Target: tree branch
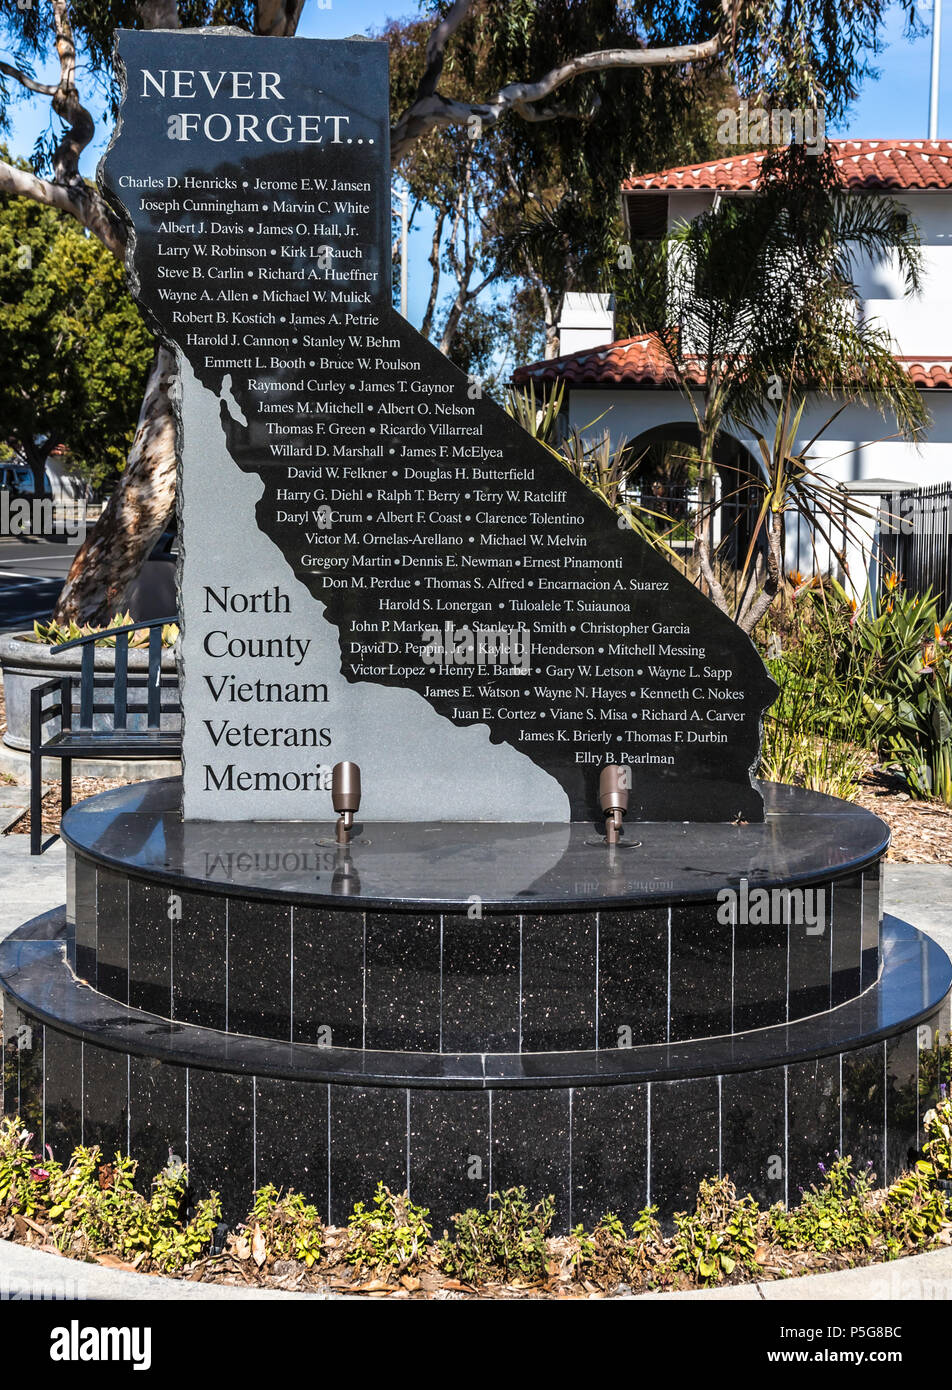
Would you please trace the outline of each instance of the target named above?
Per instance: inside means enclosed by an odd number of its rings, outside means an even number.
[[[677,65],[708,60],[717,56],[722,47],[721,37],[716,36],[699,43],[651,49],[609,49],[584,54],[558,66],[534,83],[511,83],[483,103],[458,102],[442,96],[434,90],[441,74],[445,48],[449,35],[435,48],[432,61],[430,55],[435,36],[459,13],[453,28],[458,27],[470,5],[466,0],[460,0],[433,33],[427,47],[428,67],[414,100],[398,121],[391,134],[392,158],[397,163],[419,139],[432,130],[464,124],[476,116],[486,125],[494,124],[509,111],[514,111],[524,119],[551,119],[560,112],[542,113],[533,110],[534,104],[543,100],[568,82],[587,73],[618,69]]]
[[[98,196],[84,184],[82,192],[77,186],[67,187],[49,180],[39,178],[31,172],[0,161],[0,192],[31,199],[35,202],[67,213],[96,236],[122,264],[124,257],[124,237]]]
[[[15,80],[28,90],[34,93],[47,96],[54,96],[57,90],[57,86],[38,82],[27,74],[4,61],[0,61],[0,73],[5,75]]]
[[[141,0],[138,9],[139,18],[144,29],[151,30],[176,29],[180,28],[180,22],[176,0]]]
[[[52,99],[53,110],[66,123],[67,127],[53,156],[54,178],[56,182],[68,186],[86,186],[79,172],[79,163],[83,151],[95,135],[95,122],[80,101],[75,82],[76,58],[75,42],[65,0],[52,0],[55,45],[60,64],[60,79]]]
[[[294,36],[304,4],[304,0],[257,0],[255,8],[255,33],[260,36],[279,37]]]
[[[450,40],[473,8],[474,0],[457,0],[440,23],[436,25],[429,37],[425,53],[425,66],[423,75],[418,86],[413,105],[434,95],[443,71],[446,49]]]

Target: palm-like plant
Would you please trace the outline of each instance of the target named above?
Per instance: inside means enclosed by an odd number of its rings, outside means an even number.
[[[804,446],[796,449],[806,400],[794,405],[791,381],[777,414],[772,440],[768,440],[751,422],[739,421],[755,438],[760,468],[751,467],[742,480],[743,490],[755,501],[756,511],[747,550],[740,572],[734,621],[745,631],[751,634],[784,587],[784,535],[786,518],[793,512],[806,519],[813,549],[814,571],[821,569],[817,563],[818,539],[845,562],[844,550],[848,541],[861,541],[863,523],[874,519],[868,507],[843,492],[812,465],[810,450],[841,413],[843,405],[829,417]],[[835,543],[836,535],[841,537],[839,548]]]
[[[895,356],[890,336],[879,323],[863,320],[856,274],[861,263],[889,258],[898,267],[908,295],[919,292],[921,259],[916,228],[895,200],[872,195],[850,196],[844,191],[829,153],[818,157],[795,145],[765,158],[757,192],[721,200],[708,212],[673,229],[655,253],[642,260],[628,296],[637,327],[655,333],[665,349],[673,374],[691,406],[700,439],[701,474],[694,544],[699,566],[712,598],[725,612],[731,609],[714,570],[711,539],[715,497],[714,446],[726,424],[768,419],[787,387],[870,403],[894,418],[901,433],[916,438],[928,420],[919,393]]]

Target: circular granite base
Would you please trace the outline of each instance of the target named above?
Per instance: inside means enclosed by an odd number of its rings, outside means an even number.
[[[0,945],[0,984],[6,997],[4,1099],[60,1153],[81,1142],[129,1150],[149,1173],[165,1163],[170,1147],[188,1161],[196,1191],[220,1190],[229,1220],[244,1215],[253,1186],[269,1181],[303,1190],[337,1224],[382,1181],[429,1207],[436,1226],[508,1185],[555,1195],[557,1231],[613,1211],[628,1221],[650,1201],[666,1221],[691,1201],[699,1179],[726,1171],[763,1204],[795,1200],[833,1150],[849,1152],[888,1181],[918,1146],[921,1114],[935,1099],[933,1043],[945,1021],[952,965],[928,937],[881,915],[880,870],[887,827],[860,808],[792,788],[767,786],[764,825],[641,824],[627,828],[633,847],[614,854],[584,825],[365,825],[350,851],[326,848],[327,824],[181,823],[176,781],[121,788],[79,804],[63,821],[68,854],[68,909],[31,922]]]

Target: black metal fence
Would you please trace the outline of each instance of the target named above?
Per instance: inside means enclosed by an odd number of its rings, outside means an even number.
[[[880,564],[887,572],[893,568],[901,577],[906,593],[922,593],[929,589],[940,597],[940,610],[952,604],[952,481],[920,489],[893,493],[886,503],[886,513],[880,523]]]

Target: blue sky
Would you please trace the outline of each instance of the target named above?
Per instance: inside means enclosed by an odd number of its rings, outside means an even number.
[[[924,138],[927,134],[931,42],[927,35],[909,43],[904,37],[900,10],[891,11],[884,32],[887,47],[877,61],[881,76],[875,81],[868,82],[845,120],[833,133],[861,138]],[[418,10],[413,0],[307,0],[298,33],[305,37],[341,38],[381,27],[390,18],[415,14]],[[410,277],[410,320],[420,323],[429,283],[429,269],[426,265],[430,234],[428,219],[422,219],[411,236]],[[952,0],[944,0],[942,56],[943,81],[940,93],[939,137],[952,139]],[[28,154],[48,114],[45,101],[19,107],[8,142],[15,153]],[[82,171],[91,177],[108,137],[108,131],[100,127],[96,143],[86,152]],[[932,19],[927,0],[922,17]]]

